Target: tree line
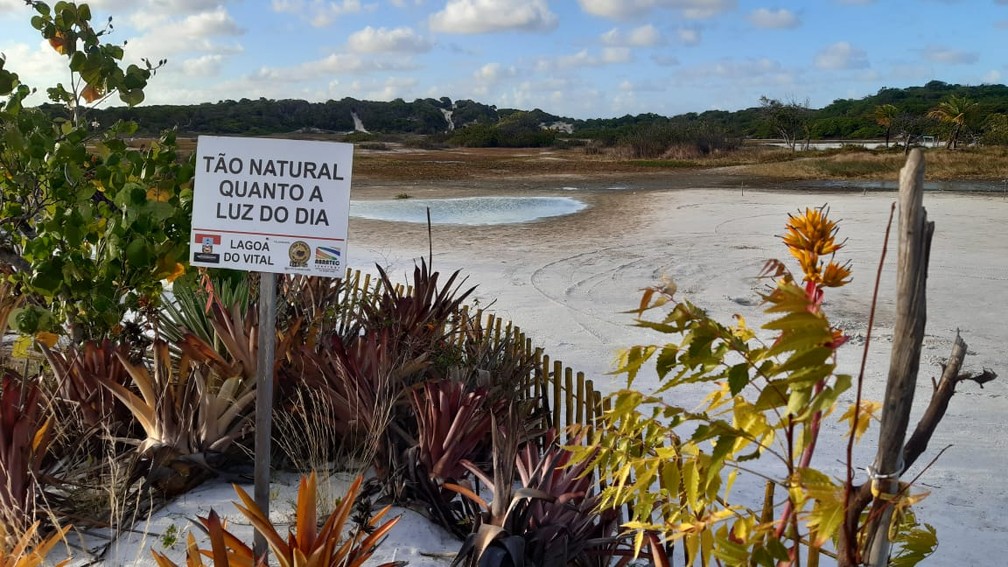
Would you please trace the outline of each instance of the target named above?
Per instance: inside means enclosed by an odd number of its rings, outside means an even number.
[[[1008,88],[1004,85],[967,86],[932,80],[923,86],[903,88],[881,88],[876,94],[857,99],[838,99],[818,110],[797,99],[779,100],[763,97],[756,106],[736,111],[713,110],[669,117],[651,113],[600,119],[575,119],[537,110],[502,109],[478,101],[425,98],[408,102],[400,98],[390,101],[370,101],[348,98],[318,102],[245,98],[192,105],[157,105],[90,109],[89,119],[106,125],[121,120],[136,122],[139,135],[153,136],[171,128],[184,135],[209,134],[264,135],[303,132],[349,133],[363,129],[375,135],[411,135],[431,137],[437,142],[466,146],[541,146],[554,144],[561,139],[593,140],[607,146],[647,132],[663,132],[670,128],[691,131],[707,130],[724,134],[722,144],[744,139],[782,138],[794,147],[801,141],[824,140],[892,139],[905,145],[929,134],[955,145],[962,141],[1008,145]],[[68,118],[66,105],[46,104],[41,107],[49,116]]]

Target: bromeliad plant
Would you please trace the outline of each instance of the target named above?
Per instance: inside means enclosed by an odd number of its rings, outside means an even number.
[[[384,270],[379,265],[380,292],[372,301],[361,303],[361,324],[365,333],[388,330],[393,343],[404,358],[413,358],[433,351],[435,346],[446,338],[446,324],[456,314],[467,297],[475,290],[475,286],[463,291],[464,280],[458,281],[459,271],[452,273],[442,286],[438,285],[439,273],[430,269],[422,260],[420,266],[415,266],[411,285],[406,287],[394,285]]]
[[[493,470],[489,475],[472,462],[462,461],[463,465],[492,492],[492,501],[486,502],[470,484],[444,483],[447,488],[460,494],[483,510],[476,516],[473,528],[453,561],[452,566],[535,566],[558,565],[585,567],[609,566],[618,557],[617,565],[625,565],[633,555],[631,549],[621,547],[623,537],[618,534],[618,510],[602,504],[596,491],[597,482],[590,469],[589,460],[573,463],[570,449],[560,444],[555,431],[551,429],[540,439],[525,442],[520,418],[513,405],[507,413],[506,421],[502,426],[495,421],[493,432]],[[578,446],[582,437],[576,436],[570,443]]]
[[[81,420],[81,424],[88,428],[103,428],[117,436],[130,436],[129,426],[133,423],[130,411],[103,383],[115,383],[124,386],[129,383],[129,375],[120,360],[129,359],[129,347],[105,340],[100,342],[87,340],[81,347],[70,346],[60,349],[40,345],[57,379],[55,390],[60,400],[70,404]]]
[[[489,452],[494,412],[500,410],[490,403],[485,389],[470,390],[464,383],[447,380],[425,382],[410,391],[411,406],[417,421],[417,444],[406,450],[405,461],[408,496],[418,500],[426,506],[432,520],[459,537],[464,539],[470,531],[474,512],[465,500],[460,501],[456,492],[446,489],[445,483],[457,483],[471,474],[465,465],[468,461],[479,460]]]
[[[383,521],[390,509],[388,505],[374,514],[367,513],[362,525],[351,525],[353,512],[364,480],[358,475],[337,507],[320,528],[318,522],[316,495],[317,475],[313,472],[301,479],[298,491],[295,526],[283,537],[250,496],[239,485],[234,487],[241,503],[234,503],[238,509],[265,538],[276,561],[282,567],[360,567],[369,559],[398,521],[399,516]],[[228,531],[216,512],[212,510],[208,516],[197,518],[209,537],[211,549],[198,549],[190,532],[186,565],[204,565],[202,556],[212,559],[214,567],[252,567],[257,564],[252,548]],[[160,567],[175,567],[174,562],[152,549],[154,557]],[[396,563],[385,563],[378,567],[393,567]]]
[[[36,497],[40,496],[43,460],[50,440],[50,419],[45,417],[40,403],[41,391],[35,383],[17,376],[13,371],[4,369],[0,379],[0,522],[3,526],[6,537],[19,538],[33,521],[36,510]]]
[[[359,332],[341,334],[337,329],[321,334],[308,330],[300,335],[308,339],[288,354],[279,369],[278,397],[281,404],[290,404],[292,400],[325,400],[334,422],[324,430],[336,432],[340,438],[331,440],[334,446],[363,447],[381,478],[397,480],[406,467],[402,462],[403,453],[415,445],[418,424],[409,402],[410,388],[430,377],[431,353],[435,346],[450,343],[448,323],[472,289],[461,291],[457,271],[441,286],[438,274],[422,263],[414,268],[411,286],[395,286],[380,267],[380,281],[376,291],[357,298],[360,318]],[[390,488],[400,497],[403,482],[390,482]],[[312,411],[308,408],[292,407],[292,411]]]
[[[167,343],[155,340],[151,370],[144,363],[132,363],[119,353],[119,359],[129,375],[135,390],[109,380],[101,381],[130,411],[144,433],[144,438],[138,442],[137,452],[150,470],[146,473],[165,493],[177,493],[202,480],[208,460],[225,452],[234,441],[248,432],[248,414],[255,398],[255,384],[238,376],[219,378],[206,366],[196,363],[186,354],[176,361],[171,355]]]
[[[627,375],[627,388],[616,393],[597,433],[585,447],[573,447],[577,462],[588,462],[601,469],[606,486],[601,497],[602,506],[617,507],[632,504],[632,513],[624,527],[636,534],[635,549],[640,550],[648,534],[660,534],[669,545],[680,541],[686,564],[763,565],[798,562],[798,541],[817,548],[837,538],[845,509],[843,484],[811,466],[822,420],[837,408],[839,395],[851,386],[851,376],[836,373],[835,351],[847,338],[829,322],[821,307],[826,289],[848,283],[850,266],[834,260],[843,243],[836,240],[837,226],[824,207],[790,216],[783,240],[802,268],[800,283],[781,262],[769,261],[764,274],[774,281],[763,297],[770,320],[761,328],[775,333],[772,342],[764,343],[739,315],[733,325],[719,324],[693,303],[674,298],[674,285],[646,289],[638,309],[638,325],[678,339],[669,343],[633,347],[622,353],[619,371]],[[774,459],[784,468],[780,483],[788,492],[773,521],[761,521],[761,513],[731,502],[730,491],[745,460]],[[676,386],[700,384],[712,389],[699,409],[684,408],[666,399]],[[661,384],[648,395],[631,389],[638,372],[652,360]],[[847,412],[853,434],[866,428],[873,406],[864,405],[859,412]],[[671,307],[658,321],[642,318],[645,313],[660,307]]]

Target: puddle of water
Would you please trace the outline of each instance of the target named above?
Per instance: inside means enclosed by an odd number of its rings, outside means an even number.
[[[468,198],[374,200],[352,201],[350,205],[350,215],[358,218],[415,223],[427,223],[427,207],[430,207],[431,224],[486,225],[523,223],[545,218],[572,214],[587,208],[586,204],[576,199],[565,197],[466,197]]]

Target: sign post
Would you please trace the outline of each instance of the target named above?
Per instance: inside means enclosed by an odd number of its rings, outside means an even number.
[[[190,265],[260,272],[260,278],[255,431],[255,501],[265,515],[269,517],[269,486],[276,326],[276,274],[295,274],[340,278],[345,269],[353,146],[343,143],[251,138],[200,136],[197,145],[197,159],[193,201]],[[254,547],[255,557],[265,559],[267,551],[265,538],[257,530]]]
[[[271,446],[273,391],[273,372],[275,357],[276,288],[277,276],[273,273],[260,273],[259,300],[258,310],[259,316],[259,329],[257,359],[256,388],[256,409],[254,427],[254,498],[256,503],[266,516],[269,517],[269,503],[271,460]],[[267,543],[263,534],[256,530],[253,545],[254,557],[263,559],[265,565],[268,551]]]

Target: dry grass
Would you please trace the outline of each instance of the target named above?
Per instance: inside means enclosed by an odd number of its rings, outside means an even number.
[[[793,153],[783,148],[748,145],[736,150],[705,155],[671,151],[661,159],[646,160],[632,159],[619,148],[576,147],[570,148],[470,148],[412,149],[389,141],[382,150],[371,150],[358,144],[354,159],[354,178],[362,180],[403,181],[458,181],[508,177],[520,177],[636,173],[653,173],[664,170],[688,170],[697,171],[734,166],[737,174],[779,179],[850,179],[879,180],[890,179],[906,160],[902,151],[853,149],[823,150]],[[952,150],[937,148],[925,150],[928,162],[927,175],[928,180],[982,180],[999,181],[1008,178],[1008,148],[976,148]],[[195,140],[179,138],[179,148],[184,153],[195,150]]]
[[[741,173],[755,176],[784,179],[843,179],[888,180],[904,165],[906,159],[901,151],[860,151],[838,150],[826,151],[798,152],[792,159],[773,163],[763,162],[741,168]],[[954,151],[936,148],[925,150],[928,180],[985,180],[998,181],[1008,178],[1008,148],[985,148],[958,150]]]
[[[274,439],[288,461],[288,465],[300,472],[316,471],[321,477],[317,491],[317,505],[322,516],[331,513],[340,493],[333,481],[333,474],[348,469],[348,465],[357,461],[340,448],[338,435],[333,426],[336,416],[330,399],[306,388],[298,388],[294,397],[294,410],[275,409],[273,413]],[[309,412],[302,408],[313,408]]]

